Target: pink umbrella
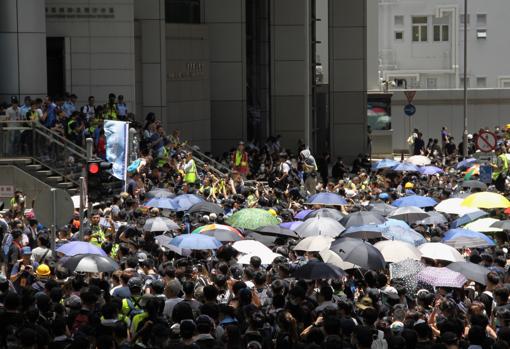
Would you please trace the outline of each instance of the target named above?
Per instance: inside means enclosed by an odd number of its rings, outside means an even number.
[[[463,275],[448,268],[427,267],[420,271],[417,275],[417,280],[435,287],[447,287],[460,288],[468,281]]]

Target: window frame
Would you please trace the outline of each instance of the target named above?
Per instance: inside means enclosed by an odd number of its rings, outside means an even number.
[[[412,16],[411,19],[411,23],[412,29],[411,33],[412,37],[412,42],[416,43],[423,42],[428,42],[429,19],[428,16]],[[425,22],[416,22],[417,19],[422,19],[425,18]],[[418,34],[417,38],[416,34]]]

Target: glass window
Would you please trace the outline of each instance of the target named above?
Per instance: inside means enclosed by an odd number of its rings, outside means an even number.
[[[448,41],[449,39],[449,26],[447,25],[434,25],[433,30],[433,39],[435,42],[444,41]]]
[[[395,33],[395,40],[403,40],[403,35],[404,35],[402,31],[398,31],[396,32]]]
[[[460,17],[460,23],[463,24],[464,24],[464,14],[461,14]],[[468,13],[467,18],[467,23],[469,26],[470,20],[470,16]]]
[[[480,26],[486,26],[487,24],[487,15],[485,14],[477,14],[477,25]]]
[[[427,78],[427,88],[432,89],[436,89],[437,87],[437,78]]]
[[[487,86],[487,78],[485,77],[477,77],[476,81],[477,87],[478,88],[486,88]]]
[[[165,21],[168,23],[201,23],[200,8],[200,0],[165,0]]]
[[[413,42],[425,42],[429,39],[427,39],[428,29],[428,20],[426,16],[421,16],[417,17],[412,17],[412,38]]]
[[[396,26],[400,26],[404,25],[404,16],[400,15],[396,15],[395,17],[394,15],[394,25]]]

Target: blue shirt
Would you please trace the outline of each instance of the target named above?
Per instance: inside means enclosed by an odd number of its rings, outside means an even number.
[[[121,116],[126,116],[128,111],[127,105],[124,103],[118,103],[117,105],[118,115]]]
[[[57,117],[56,112],[57,107],[56,104],[52,103],[48,106],[47,116],[46,120],[44,122],[44,126],[48,128],[51,128],[55,126],[56,121]]]
[[[76,107],[75,104],[69,101],[66,101],[63,106],[62,108],[64,112],[65,112],[68,117],[75,111],[76,111]]]
[[[20,114],[22,119],[26,119],[27,115],[27,114],[31,109],[30,105],[22,104],[24,105],[20,106]]]

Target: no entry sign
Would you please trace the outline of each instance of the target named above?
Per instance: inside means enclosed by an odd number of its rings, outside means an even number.
[[[485,152],[490,152],[494,151],[497,145],[497,137],[494,133],[486,131],[480,133],[477,139],[476,144],[477,147],[480,151]]]

